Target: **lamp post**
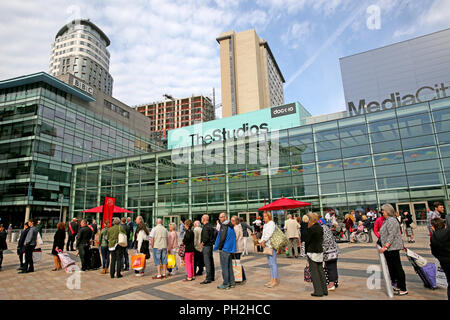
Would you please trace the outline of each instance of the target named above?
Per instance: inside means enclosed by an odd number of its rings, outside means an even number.
[[[174,117],[176,101],[173,97],[174,96],[172,96],[168,94],[165,94],[162,96],[166,99],[168,99],[172,101],[173,103],[172,105],[173,109],[172,109],[173,111],[168,113],[169,116],[172,120],[174,125],[175,121]],[[167,116],[166,119],[167,121]],[[167,122],[166,123],[167,125]],[[164,135],[165,137],[165,134]]]
[[[63,197],[64,197],[62,193],[59,193],[59,194],[58,198],[59,196],[60,209],[59,222],[63,221],[62,220],[62,213]]]

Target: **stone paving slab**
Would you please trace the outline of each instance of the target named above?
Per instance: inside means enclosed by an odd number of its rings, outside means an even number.
[[[70,274],[63,271],[51,272],[54,267],[50,241],[42,245],[43,253],[42,261],[35,265],[35,272],[30,274],[17,274],[18,258],[13,249],[16,244],[9,244],[10,251],[4,253],[3,269],[0,273],[0,282],[9,285],[0,287],[0,299],[13,300],[35,299],[64,300],[96,299],[109,300],[244,300],[251,299],[258,300],[274,300],[311,299],[312,285],[303,281],[303,271],[306,265],[306,258],[288,258],[284,255],[278,256],[280,285],[274,288],[267,288],[263,286],[269,279],[269,270],[266,256],[259,253],[253,253],[253,245],[249,246],[250,255],[241,258],[247,277],[247,282],[230,290],[220,290],[216,288],[222,281],[218,254],[214,253],[216,269],[216,281],[207,285],[199,285],[205,276],[200,276],[191,282],[183,282],[186,270],[182,267],[178,275],[162,280],[154,280],[150,277],[156,273],[156,268],[149,259],[143,277],[136,277],[133,271],[123,272],[124,277],[120,279],[110,279],[109,275],[101,275],[99,270],[80,273],[80,289],[69,289],[67,285],[75,274]],[[383,288],[371,290],[367,287],[368,274],[366,269],[371,265],[379,265],[378,255],[374,244],[360,244],[340,243],[339,248],[341,253],[338,261],[339,279],[339,288],[321,300],[390,300]],[[402,297],[395,297],[394,300],[409,300],[413,299],[430,300],[447,300],[446,289],[432,290],[426,289],[403,253],[402,261],[406,275],[409,295]],[[433,262],[429,246],[429,239],[425,232],[417,235],[415,244],[406,244],[410,248]]]

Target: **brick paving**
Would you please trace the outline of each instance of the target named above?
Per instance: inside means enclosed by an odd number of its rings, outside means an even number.
[[[112,279],[107,275],[101,275],[99,270],[80,273],[80,289],[68,289],[67,284],[75,275],[63,271],[51,272],[54,266],[51,254],[51,242],[47,240],[43,246],[43,256],[41,262],[35,264],[35,272],[28,274],[18,274],[16,269],[18,265],[18,258],[15,252],[16,243],[8,243],[10,250],[4,252],[3,268],[0,274],[0,282],[9,284],[0,288],[0,299],[21,300],[27,299],[70,300],[90,299],[101,300],[221,300],[293,300],[319,299],[328,300],[389,300],[383,286],[379,289],[369,290],[366,284],[368,277],[367,268],[371,265],[380,265],[374,244],[352,244],[348,243],[338,244],[341,252],[338,262],[339,280],[339,289],[322,298],[314,298],[309,295],[313,292],[312,284],[303,282],[303,271],[306,264],[305,258],[296,259],[279,256],[278,261],[280,285],[274,288],[267,288],[263,286],[269,279],[269,269],[265,255],[253,253],[253,246],[249,246],[250,255],[241,259],[247,278],[247,283],[226,291],[215,288],[222,282],[218,253],[214,254],[216,269],[216,281],[207,285],[199,285],[205,276],[197,277],[193,282],[183,282],[185,275],[184,266],[177,275],[164,280],[152,280],[151,277],[157,272],[152,260],[149,260],[143,277],[136,277],[133,271],[123,272],[124,277],[120,279]],[[409,295],[401,297],[394,297],[395,300],[447,300],[446,289],[429,290],[425,288],[402,252],[402,262],[405,270]],[[418,232],[415,244],[406,244],[412,249],[434,263],[429,247],[429,239],[422,227]],[[71,254],[80,266],[79,259]]]

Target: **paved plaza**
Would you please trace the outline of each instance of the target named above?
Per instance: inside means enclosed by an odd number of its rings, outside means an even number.
[[[244,266],[248,282],[229,290],[220,290],[216,288],[222,281],[218,253],[214,254],[216,269],[216,281],[207,285],[199,285],[205,276],[197,277],[193,282],[183,282],[185,271],[183,266],[178,274],[163,280],[152,280],[151,276],[156,275],[156,268],[153,264],[153,259],[149,260],[143,277],[136,277],[133,271],[123,272],[124,277],[120,279],[112,279],[107,275],[101,275],[99,270],[80,273],[80,289],[68,289],[67,283],[73,287],[76,283],[74,279],[75,273],[71,274],[62,271],[52,272],[54,265],[51,249],[50,237],[42,247],[43,251],[42,260],[36,264],[34,274],[17,274],[18,260],[15,243],[8,243],[9,250],[5,252],[2,272],[0,270],[0,283],[7,284],[0,287],[0,299],[26,300],[31,299],[62,300],[86,299],[105,300],[238,300],[246,299],[257,300],[336,300],[389,300],[382,283],[381,288],[372,290],[367,287],[367,280],[370,275],[367,271],[371,265],[379,265],[378,255],[374,244],[353,244],[347,243],[339,244],[341,254],[338,261],[339,279],[339,289],[322,298],[313,298],[310,294],[313,290],[312,285],[303,281],[306,258],[295,259],[279,256],[278,261],[280,285],[274,288],[263,287],[270,275],[266,257],[262,254],[253,254],[253,244],[249,243],[250,255],[240,260]],[[396,300],[447,300],[446,289],[429,290],[425,288],[402,252],[402,260],[406,276],[409,295],[392,298]],[[422,226],[417,232],[416,243],[406,245],[431,262],[435,262],[429,247],[429,239],[425,230]],[[72,257],[79,261],[71,252]]]

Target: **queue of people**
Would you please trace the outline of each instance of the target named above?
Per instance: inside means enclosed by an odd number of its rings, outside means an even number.
[[[263,212],[263,219],[258,218],[251,226],[237,216],[228,217],[224,212],[220,214],[216,226],[210,223],[210,217],[205,214],[200,221],[185,220],[179,229],[184,232],[181,240],[177,233],[177,224],[171,223],[168,230],[164,227],[162,219],[157,219],[155,227],[149,230],[141,216],[137,217],[134,226],[130,218],[114,218],[111,227],[107,220],[100,229],[95,220],[90,223],[84,218],[79,221],[75,218],[68,224],[58,223],[51,252],[54,258],[55,267],[52,271],[62,270],[62,266],[58,254],[65,248],[70,252],[74,245],[81,260],[81,272],[91,270],[91,245],[98,243],[101,253],[101,274],[109,274],[111,278],[123,278],[122,271],[127,271],[130,265],[128,248],[146,255],[146,260],[152,256],[157,272],[151,279],[164,279],[178,273],[182,258],[186,267],[186,275],[184,281],[193,281],[197,276],[206,275],[201,284],[205,285],[216,281],[213,251],[218,251],[223,282],[217,286],[218,289],[227,290],[246,283],[247,277],[241,259],[247,251],[248,230],[254,233],[258,232],[263,255],[267,255],[270,278],[264,287],[273,288],[280,284],[277,261],[277,257],[281,252],[272,246],[271,239],[277,227],[270,212]],[[314,291],[311,295],[315,297],[321,297],[338,288],[338,267],[339,249],[331,229],[337,222],[334,212],[327,212],[324,219],[317,213],[310,212],[302,217],[287,215],[284,231],[288,240],[286,249],[291,257],[306,256]],[[350,238],[355,234],[352,228],[356,225],[368,228],[370,222],[379,246],[379,252],[385,256],[395,295],[402,296],[408,294],[405,275],[400,258],[400,251],[404,249],[403,237],[404,229],[409,243],[414,242],[413,219],[409,212],[397,213],[391,204],[385,204],[380,208],[381,216],[371,210],[367,212],[353,211],[345,215],[344,224],[353,232],[349,234]],[[430,244],[432,253],[439,261],[448,281],[450,276],[450,230],[445,220],[440,217],[443,212],[443,204],[434,203],[435,211],[430,215]],[[33,251],[39,241],[39,232],[34,219],[30,219],[25,225],[18,241],[17,253],[20,265],[18,269],[20,273],[34,272]],[[6,241],[7,233],[4,227],[0,224],[0,271],[3,258],[3,251],[7,250]],[[236,282],[233,266],[240,266],[242,281]],[[176,258],[174,267],[168,269],[168,254]],[[136,276],[143,276],[145,268],[135,271]]]

